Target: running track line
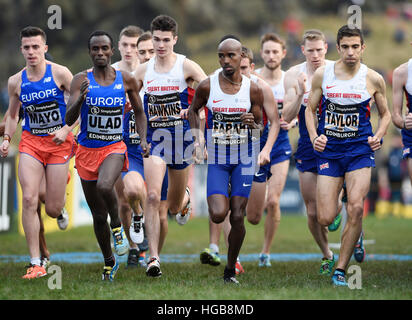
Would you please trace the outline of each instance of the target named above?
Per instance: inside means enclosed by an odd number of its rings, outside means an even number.
[[[101,253],[97,252],[72,252],[68,253],[57,253],[51,254],[51,260],[53,263],[58,262],[87,264],[92,263],[101,263],[103,258]],[[272,253],[271,258],[272,262],[306,261],[319,260],[322,258],[322,254],[312,253]],[[160,257],[161,261],[165,263],[184,263],[199,262],[199,254],[161,254]],[[412,255],[382,254],[367,254],[365,260],[366,261],[412,261]],[[0,255],[0,263],[16,262],[25,262],[30,261],[30,257],[27,255]],[[259,254],[240,254],[240,259],[242,262],[247,261],[258,261],[259,257]],[[119,257],[119,262],[127,262],[127,255]],[[222,255],[221,258],[226,261],[226,255]]]

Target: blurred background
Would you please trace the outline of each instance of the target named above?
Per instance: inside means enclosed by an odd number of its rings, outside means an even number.
[[[28,24],[44,28],[48,37],[49,52],[55,62],[66,66],[75,74],[91,66],[86,43],[89,35],[93,30],[103,29],[113,36],[116,46],[114,61],[120,60],[117,44],[119,32],[124,27],[132,24],[148,30],[152,19],[159,14],[169,14],[178,21],[178,41],[174,51],[184,54],[195,61],[209,74],[219,67],[216,51],[219,38],[228,33],[237,35],[245,45],[254,51],[256,68],[263,66],[259,51],[260,36],[267,32],[276,32],[287,40],[287,57],[282,61],[284,70],[304,60],[300,48],[301,37],[305,29],[314,28],[320,29],[326,34],[329,45],[327,59],[338,59],[335,44],[337,30],[349,21],[348,6],[355,4],[362,8],[362,28],[365,36],[366,48],[363,58],[364,63],[382,74],[386,82],[389,107],[392,109],[391,81],[394,68],[412,58],[412,5],[411,1],[363,0],[222,0],[135,0],[74,0],[70,1],[54,0],[0,0],[0,120],[7,109],[7,78],[18,71],[25,65],[20,50],[19,31]],[[382,150],[376,153],[377,167],[373,172],[370,196],[365,206],[365,214],[375,214],[380,216],[393,215],[412,218],[412,189],[407,173],[406,163],[402,159],[402,144],[399,131],[391,124]],[[281,200],[282,212],[305,214],[304,206],[300,196],[297,173],[292,160],[287,184]],[[62,29],[48,29],[48,21],[52,14],[47,11],[51,5],[58,5],[62,12]],[[195,194],[195,212],[200,215],[207,214],[204,199],[206,194]],[[197,169],[193,172],[192,185],[204,180],[205,169]],[[291,130],[289,135],[294,149],[297,145],[298,132],[296,128]],[[377,113],[375,108],[372,119],[375,129],[377,124]],[[17,132],[13,141],[16,146],[19,139]]]

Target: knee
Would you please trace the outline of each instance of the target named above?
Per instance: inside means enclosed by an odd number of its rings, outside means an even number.
[[[363,216],[363,209],[364,211],[363,205],[363,201],[359,201],[355,202],[352,202],[348,203],[347,208],[348,217],[347,219],[348,223],[355,224],[361,221]]]
[[[249,223],[253,225],[257,225],[260,221],[261,220],[261,216],[257,215],[249,215],[249,213],[248,211],[247,219]]]
[[[160,194],[154,191],[149,191],[147,195],[146,201],[148,206],[155,207],[159,207],[161,199]]]
[[[134,201],[135,200],[139,200],[143,199],[143,188],[137,187],[139,186],[135,186],[132,188],[126,188],[125,191],[126,197],[130,200]]]
[[[45,208],[45,210],[48,216],[55,218],[59,217],[64,206],[64,204],[56,203],[46,203]]]
[[[221,223],[225,220],[227,213],[227,211],[222,210],[218,210],[209,208],[209,212],[210,218],[212,222],[217,224]]]
[[[236,213],[236,211],[232,211],[232,212],[230,216],[230,223],[233,229],[234,228],[239,227],[243,227],[244,225],[244,216],[242,212],[243,211],[240,211]]]
[[[317,218],[318,223],[323,226],[328,226],[333,223],[334,217],[332,217],[334,216],[330,217],[326,215],[319,214],[319,216]]]
[[[276,211],[278,211],[279,206],[280,208],[280,204],[279,197],[277,196],[270,196],[269,198],[268,196],[267,207],[268,213]]]
[[[29,194],[24,194],[22,200],[23,204],[23,208],[30,208],[37,209],[38,204],[38,200],[39,200],[37,196]]]
[[[107,183],[98,181],[96,186],[97,190],[97,192],[105,198],[108,197],[113,190],[113,186],[108,185]]]

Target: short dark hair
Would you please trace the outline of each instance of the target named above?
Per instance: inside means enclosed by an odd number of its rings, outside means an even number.
[[[145,32],[138,38],[137,42],[137,46],[138,46],[140,42],[150,40],[152,39],[152,35],[149,31]]]
[[[252,50],[244,46],[242,46],[242,55],[244,58],[248,58],[251,65],[252,62],[253,63],[254,56]]]
[[[23,28],[20,33],[20,39],[25,38],[38,36],[40,35],[43,39],[46,44],[47,38],[46,33],[40,28],[39,27],[27,26],[28,27]]]
[[[263,48],[264,43],[270,41],[272,41],[281,45],[283,50],[286,49],[286,44],[285,40],[275,33],[265,33],[261,38],[261,48]]]
[[[220,38],[219,44],[228,39],[234,39],[240,42],[241,42],[239,37],[235,36],[237,35],[229,34],[224,35],[221,39]]]
[[[363,34],[361,30],[355,27],[349,27],[348,25],[344,25],[338,30],[337,37],[337,42],[338,46],[340,44],[340,40],[344,37],[360,37],[361,43],[362,46],[364,43]]]
[[[162,31],[171,31],[174,37],[175,36],[177,35],[178,28],[177,23],[172,17],[165,15],[159,15],[152,20],[150,29],[152,33],[157,30]]]
[[[95,31],[89,36],[88,41],[88,47],[90,50],[90,44],[91,38],[99,36],[107,36],[110,40],[110,44],[112,49],[113,47],[113,39],[110,35],[110,34],[105,31],[100,30],[96,30],[98,31]]]
[[[119,40],[122,36],[131,37],[138,37],[142,35],[143,31],[144,30],[139,27],[134,25],[129,25],[122,29],[119,36]]]

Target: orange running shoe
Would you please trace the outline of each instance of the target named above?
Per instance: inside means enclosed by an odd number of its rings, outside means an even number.
[[[239,260],[238,260],[235,265],[235,269],[236,275],[237,275],[241,274],[245,272]]]
[[[46,269],[44,267],[36,265],[29,265],[31,266],[27,269],[27,273],[21,278],[26,279],[30,279],[39,278],[47,275]]]

